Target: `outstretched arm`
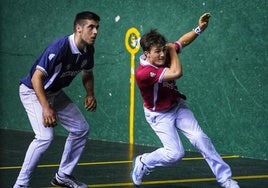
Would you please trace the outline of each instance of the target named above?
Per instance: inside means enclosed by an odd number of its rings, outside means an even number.
[[[208,27],[209,19],[211,15],[209,14],[211,13],[204,13],[199,19],[198,23],[198,27],[191,31],[186,33],[177,40],[181,45],[182,47],[183,48],[192,43],[197,37],[199,35]]]

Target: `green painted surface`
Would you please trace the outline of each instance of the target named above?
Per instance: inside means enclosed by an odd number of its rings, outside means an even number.
[[[91,125],[91,133],[90,138],[120,142],[128,142],[130,73],[130,55],[127,51],[124,43],[126,31],[132,27],[136,27],[142,35],[151,29],[156,28],[167,37],[169,41],[173,41],[183,34],[196,26],[198,17],[205,12],[210,12],[212,16],[209,28],[190,46],[186,48],[180,56],[183,64],[184,76],[177,82],[181,91],[188,96],[188,102],[203,129],[211,138],[218,151],[225,154],[234,154],[249,157],[267,159],[268,151],[268,94],[268,50],[267,19],[268,1],[217,1],[171,0],[167,1],[153,0],[101,0],[75,1],[67,0],[63,1],[33,0],[18,1],[12,0],[3,0],[0,5],[1,31],[0,59],[1,91],[1,129],[31,130],[29,123],[18,96],[18,82],[21,77],[25,76],[33,62],[39,55],[47,44],[57,37],[72,33],[73,18],[78,11],[90,10],[95,12],[101,16],[101,25],[96,43],[95,66],[96,92],[98,103],[98,110],[94,113],[88,113],[83,108],[82,102],[85,95],[79,75],[66,91],[80,107]],[[142,106],[142,102],[136,87],[135,106],[135,144],[160,145],[158,139],[145,121]],[[59,125],[55,130],[57,134],[67,134]],[[193,149],[183,136],[186,149]],[[135,57],[137,67],[140,52]]]

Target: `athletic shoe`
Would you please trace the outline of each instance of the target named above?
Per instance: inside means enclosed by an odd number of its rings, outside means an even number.
[[[223,182],[222,187],[225,188],[240,188],[237,182],[231,179],[229,179],[224,183]]]
[[[61,186],[71,188],[88,188],[88,186],[84,183],[80,182],[75,178],[74,177],[69,175],[65,175],[65,177],[60,177],[57,172],[55,176],[51,181],[51,184],[55,186]]]
[[[138,187],[139,186],[142,184],[142,179],[144,175],[148,175],[151,171],[141,162],[141,156],[142,155],[138,156],[134,159],[133,160],[133,170],[131,172],[131,178],[134,185]]]

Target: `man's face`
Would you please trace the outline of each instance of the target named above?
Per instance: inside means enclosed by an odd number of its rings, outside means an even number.
[[[82,25],[77,25],[77,31],[80,35],[81,39],[82,42],[88,45],[93,45],[96,39],[98,33],[99,23],[100,22],[93,20],[85,20]]]
[[[146,60],[150,63],[156,66],[161,66],[165,64],[166,56],[166,46],[152,46],[150,51],[146,51],[145,53],[146,57]]]

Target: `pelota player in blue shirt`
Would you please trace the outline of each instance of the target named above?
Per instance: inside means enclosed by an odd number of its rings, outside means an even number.
[[[89,126],[84,117],[78,108],[65,93],[62,88],[69,86],[69,85],[78,73],[82,72],[82,81],[86,92],[86,96],[84,102],[85,108],[89,111],[96,111],[97,103],[94,94],[94,78],[93,74],[94,60],[94,45],[98,32],[100,17],[93,12],[85,11],[77,14],[74,21],[74,34],[65,36],[52,42],[44,51],[34,64],[29,73],[25,78],[21,79],[19,92],[20,98],[29,118],[35,137],[29,146],[20,172],[16,182],[12,188],[30,187],[30,179],[40,160],[42,155],[48,148],[53,140],[54,134],[53,127],[59,122],[69,133],[62,156],[59,168],[51,182],[52,185],[58,186],[84,188],[88,186],[84,183],[80,182],[71,175],[85,147],[89,132]]]

